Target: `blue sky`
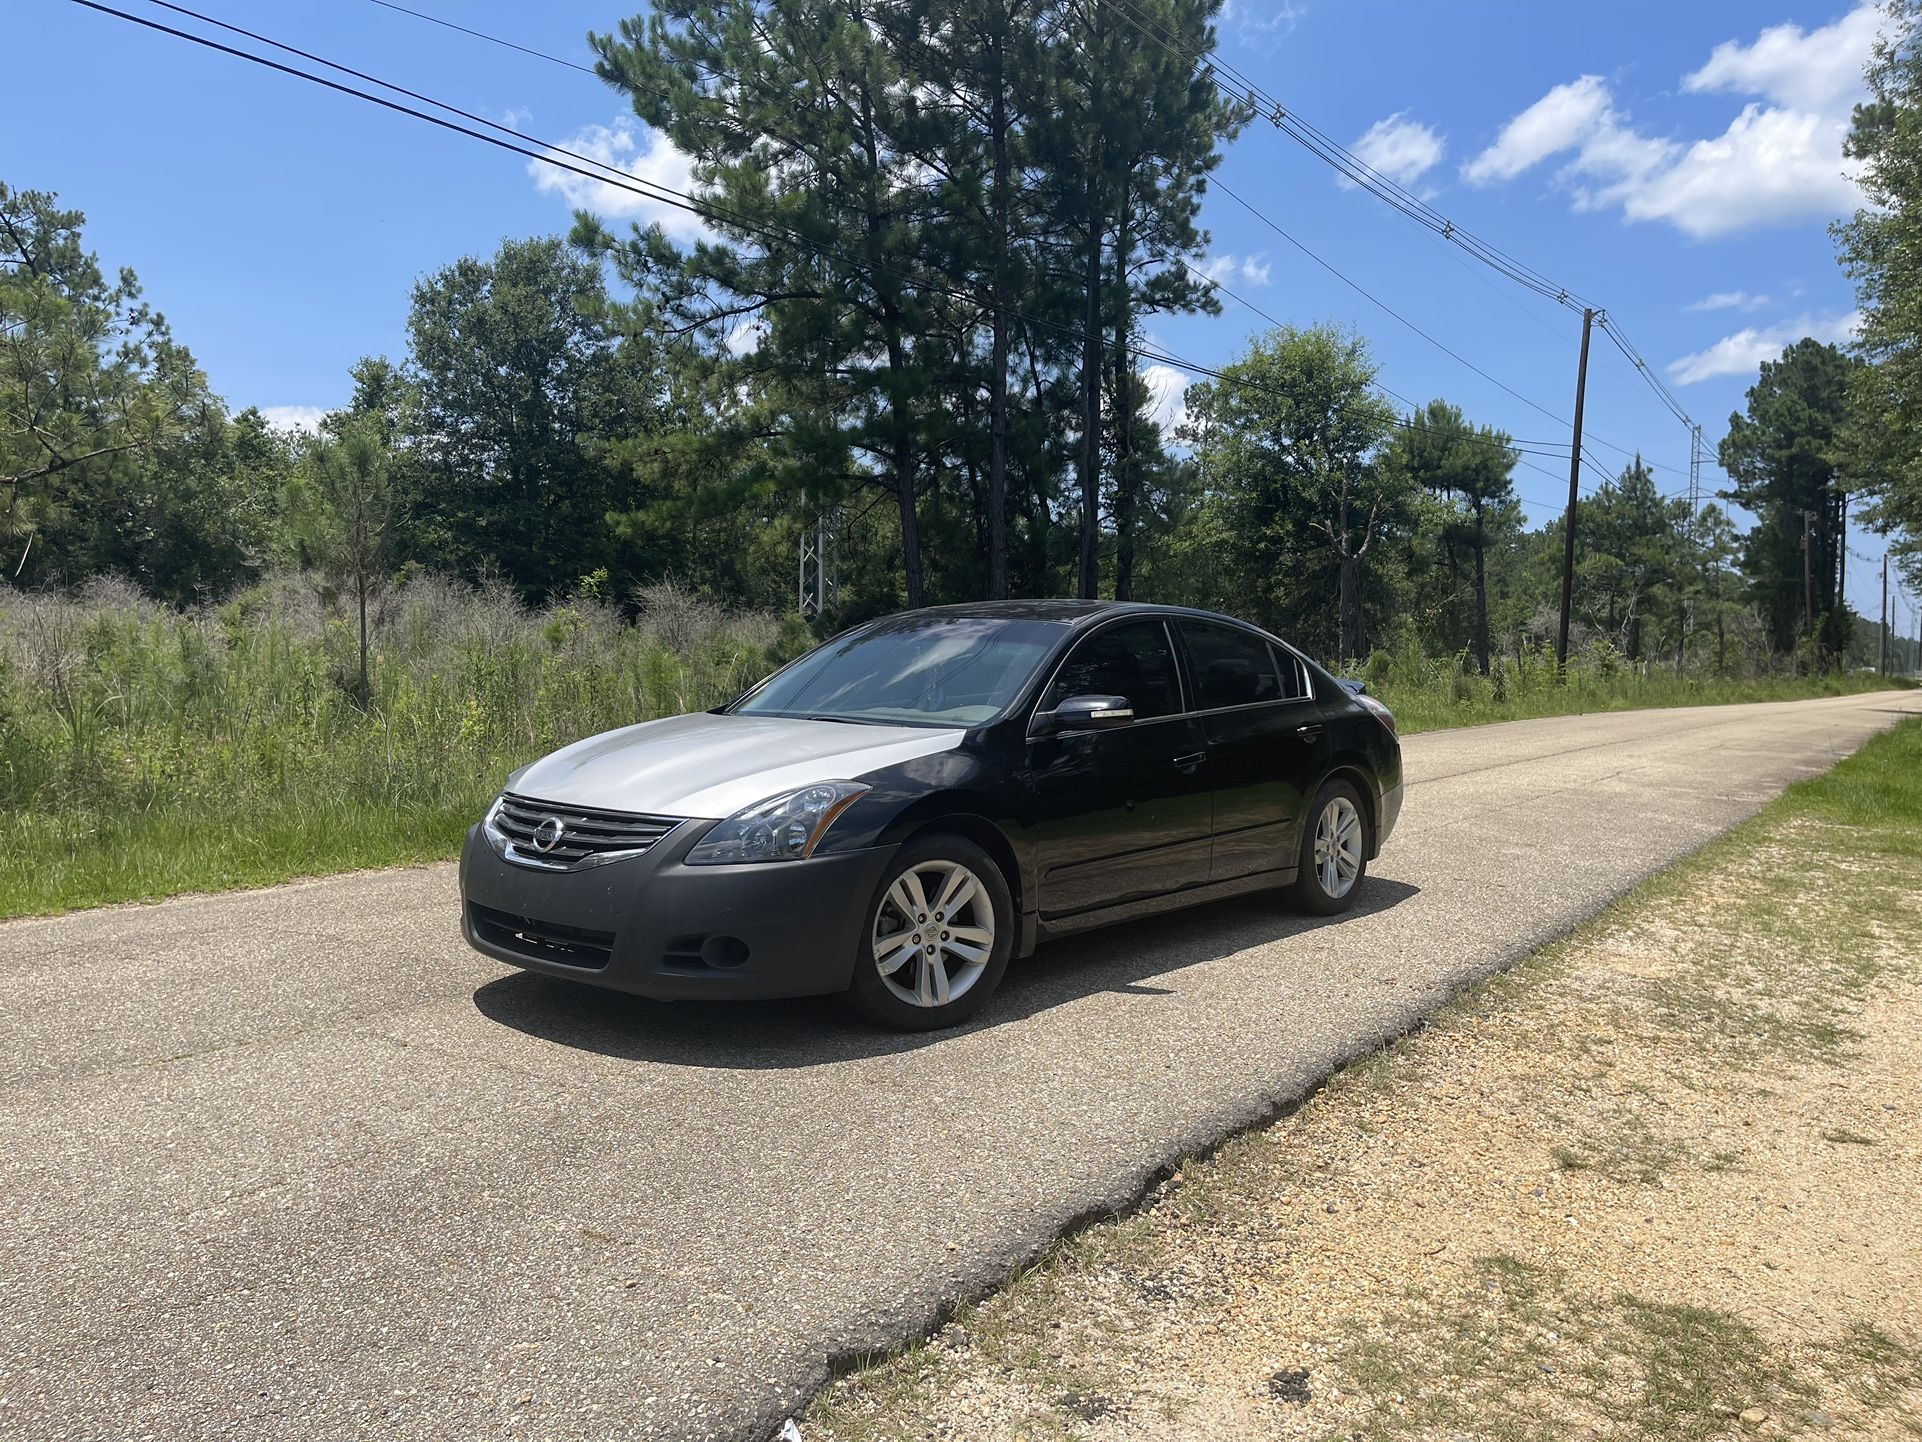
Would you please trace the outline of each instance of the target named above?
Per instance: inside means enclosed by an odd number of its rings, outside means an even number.
[[[1854,301],[1825,229],[1856,202],[1839,145],[1876,22],[1869,7],[1795,0],[1701,0],[1549,7],[1533,0],[1229,0],[1221,53],[1307,120],[1419,193],[1461,225],[1607,308],[1705,428],[1711,451],[1763,358],[1802,334],[1844,339]],[[564,230],[575,202],[620,213],[620,193],[530,175],[527,161],[57,0],[19,0],[24,56],[0,97],[0,173],[10,184],[52,189],[89,215],[88,240],[109,264],[129,264],[228,399],[293,419],[344,401],[356,356],[403,351],[407,293],[416,279],[463,253],[490,251],[502,238]],[[1275,129],[1257,121],[1230,147],[1220,178],[1312,251],[1541,409],[1490,384],[1390,318],[1222,193],[1206,203],[1212,265],[1229,287],[1283,321],[1350,323],[1371,339],[1386,385],[1418,402],[1439,394],[1521,438],[1566,441],[1580,319],[1510,285],[1335,176]],[[623,102],[589,76],[438,28],[363,0],[207,0],[192,7],[255,29],[679,186],[680,160],[627,119]],[[1591,364],[1587,424],[1596,455],[1612,464],[1641,448],[1668,490],[1685,488],[1689,441],[1626,362],[1598,336]],[[410,0],[412,7],[585,63],[584,34],[632,12],[607,0]],[[1219,317],[1158,318],[1150,339],[1181,357],[1218,364],[1267,322],[1232,302]],[[1517,479],[1534,521],[1551,514],[1567,478],[1523,468]],[[1870,565],[1852,563],[1851,601],[1873,615],[1877,592]],[[125,9],[174,20],[140,0],[116,0]],[[1880,540],[1864,533],[1856,548],[1880,560]],[[1157,372],[1171,409],[1180,381]]]

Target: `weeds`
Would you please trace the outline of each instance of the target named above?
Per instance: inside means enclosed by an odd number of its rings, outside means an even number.
[[[1628,662],[1605,641],[1571,654],[1565,680],[1558,680],[1553,650],[1544,645],[1523,647],[1519,654],[1494,657],[1489,675],[1482,677],[1466,654],[1435,659],[1411,644],[1374,652],[1355,674],[1395,713],[1405,733],[1525,718],[1644,708],[1703,705],[1849,694],[1889,686],[1888,678],[1826,674],[1810,677],[1784,672],[1738,677],[1682,675],[1664,667]]]
[[[468,588],[425,574],[411,578],[386,598],[376,619],[373,694],[364,711],[353,698],[354,638],[299,577],[277,578],[221,606],[178,614],[155,607],[121,584],[102,581],[76,597],[0,593],[0,917],[448,855],[509,770],[582,735],[728,700],[808,642],[804,628],[765,616],[731,613],[671,585],[641,592],[633,621],[593,595],[534,612],[503,587]]]
[[[569,601],[531,611],[505,585],[464,586],[430,574],[410,574],[381,600],[374,617],[373,693],[364,709],[355,701],[356,634],[302,576],[277,576],[224,604],[177,613],[157,606],[125,583],[104,579],[71,596],[0,591],[0,918],[448,856],[509,770],[565,743],[612,727],[720,704],[810,643],[799,618],[735,613],[671,584],[644,589],[626,614],[609,599],[604,575],[589,576]],[[1436,661],[1410,646],[1370,657],[1363,673],[1410,730],[1564,712],[1805,695],[1853,687],[1834,678],[1707,681],[1644,672],[1609,653],[1584,652],[1558,685],[1552,657],[1535,649],[1504,659],[1486,679],[1456,658]]]

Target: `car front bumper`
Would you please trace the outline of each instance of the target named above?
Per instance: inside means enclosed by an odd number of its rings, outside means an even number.
[[[690,867],[683,860],[709,824],[687,824],[637,857],[572,872],[550,872],[512,864],[498,854],[478,826],[469,830],[460,865],[463,934],[471,946],[494,959],[543,974],[659,999],[744,999],[837,993],[848,986],[868,905],[896,846],[782,862]]]

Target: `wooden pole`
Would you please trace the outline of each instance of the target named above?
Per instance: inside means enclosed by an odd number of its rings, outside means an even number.
[[[1565,679],[1571,619],[1573,576],[1586,380],[1591,333],[1595,312],[1585,308],[1578,368],[1578,379],[1574,409],[1568,505],[1565,522],[1564,552],[1557,648],[1558,680]]]

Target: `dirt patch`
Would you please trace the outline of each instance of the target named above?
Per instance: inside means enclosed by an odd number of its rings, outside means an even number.
[[[1134,1215],[1086,1231],[925,1345],[839,1380],[802,1422],[814,1438],[1118,1439],[1682,1439],[1736,1436],[1922,1437],[1922,863],[1908,847],[1866,851],[1859,829],[1789,813],[1752,827],[1613,909],[1579,935],[1472,993],[1431,1027],[1337,1076],[1294,1115],[1186,1168]]]

